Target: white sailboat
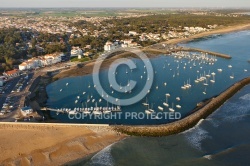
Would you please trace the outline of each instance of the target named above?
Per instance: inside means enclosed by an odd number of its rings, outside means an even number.
[[[130,84],[129,79],[127,85],[129,88]]]
[[[90,102],[89,96],[88,95],[87,102]]]
[[[154,112],[153,108],[153,104],[150,110],[150,107],[149,110],[150,111],[153,113]]]
[[[205,90],[203,92],[204,95],[206,95],[206,87]]]
[[[142,103],[142,105],[147,106],[149,105],[147,99],[147,97],[145,103]]]
[[[186,88],[185,84],[186,86],[185,81],[183,86],[181,86],[181,89],[186,90]]]
[[[168,94],[166,94],[166,102],[163,102],[163,105],[167,107],[169,106],[168,101]]]
[[[206,82],[202,84],[205,86],[208,86],[207,78],[206,80],[205,78]]]
[[[199,80],[197,75],[197,80],[196,78],[195,83],[199,83]]]
[[[232,76],[231,74],[230,79],[234,79],[234,74],[232,72]]]
[[[175,112],[174,107],[172,102],[172,108],[169,108],[170,113],[171,112],[174,112],[174,110]]]
[[[190,78],[188,82],[187,80],[187,84],[188,88],[191,88],[193,86],[189,83],[191,83],[190,80]]]
[[[176,108],[181,109],[181,105],[176,105]]]
[[[125,91],[123,92],[127,93],[127,90],[125,86]]]
[[[217,68],[218,72],[222,72],[222,69],[218,69]]]
[[[158,109],[161,111],[165,110],[164,109],[163,107],[159,106],[158,105]]]
[[[148,104],[144,105],[148,108],[145,110],[146,115],[147,114],[151,114],[155,111],[152,109],[150,109],[150,105]]]
[[[215,83],[215,75],[216,75],[214,72],[210,74],[214,77],[212,78],[214,79],[210,80],[210,82]]]

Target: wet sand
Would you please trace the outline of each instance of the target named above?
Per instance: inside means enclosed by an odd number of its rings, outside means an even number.
[[[124,138],[126,135],[121,135],[114,131],[109,127],[104,126],[100,127],[95,126],[87,127],[89,126],[73,125],[41,124],[7,123],[0,123],[0,133],[1,131],[0,140],[0,151],[2,152],[0,156],[0,162],[4,165],[60,165],[74,160],[81,159],[86,156],[90,155],[99,151],[109,145]]]

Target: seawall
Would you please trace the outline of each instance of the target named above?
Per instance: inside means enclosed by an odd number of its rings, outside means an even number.
[[[223,92],[218,96],[214,98],[206,105],[199,110],[188,116],[180,120],[167,124],[160,125],[146,126],[128,126],[130,125],[125,126],[121,125],[122,126],[113,126],[113,128],[119,132],[129,134],[127,135],[146,136],[155,136],[153,137],[165,136],[179,133],[191,128],[197,124],[200,120],[205,118],[215,111],[218,108],[226,101],[242,88],[247,85],[250,84],[250,77],[248,77],[236,83]]]

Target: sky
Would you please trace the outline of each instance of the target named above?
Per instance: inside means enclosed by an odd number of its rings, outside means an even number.
[[[0,0],[0,8],[13,7],[17,8],[20,7],[22,8],[27,7],[33,7],[37,8],[48,7],[46,8],[53,7],[51,8],[58,7],[215,7],[222,8],[220,7],[226,8],[230,7],[239,8],[243,7],[246,8],[250,8],[250,0]]]

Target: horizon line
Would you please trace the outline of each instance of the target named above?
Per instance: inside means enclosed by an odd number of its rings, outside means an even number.
[[[55,9],[53,8],[60,9],[78,9],[95,8],[109,9],[113,8],[128,9],[159,9],[249,9],[250,11],[250,7],[119,7],[121,6],[117,7],[62,7],[58,6],[56,7],[0,7],[0,9]]]

